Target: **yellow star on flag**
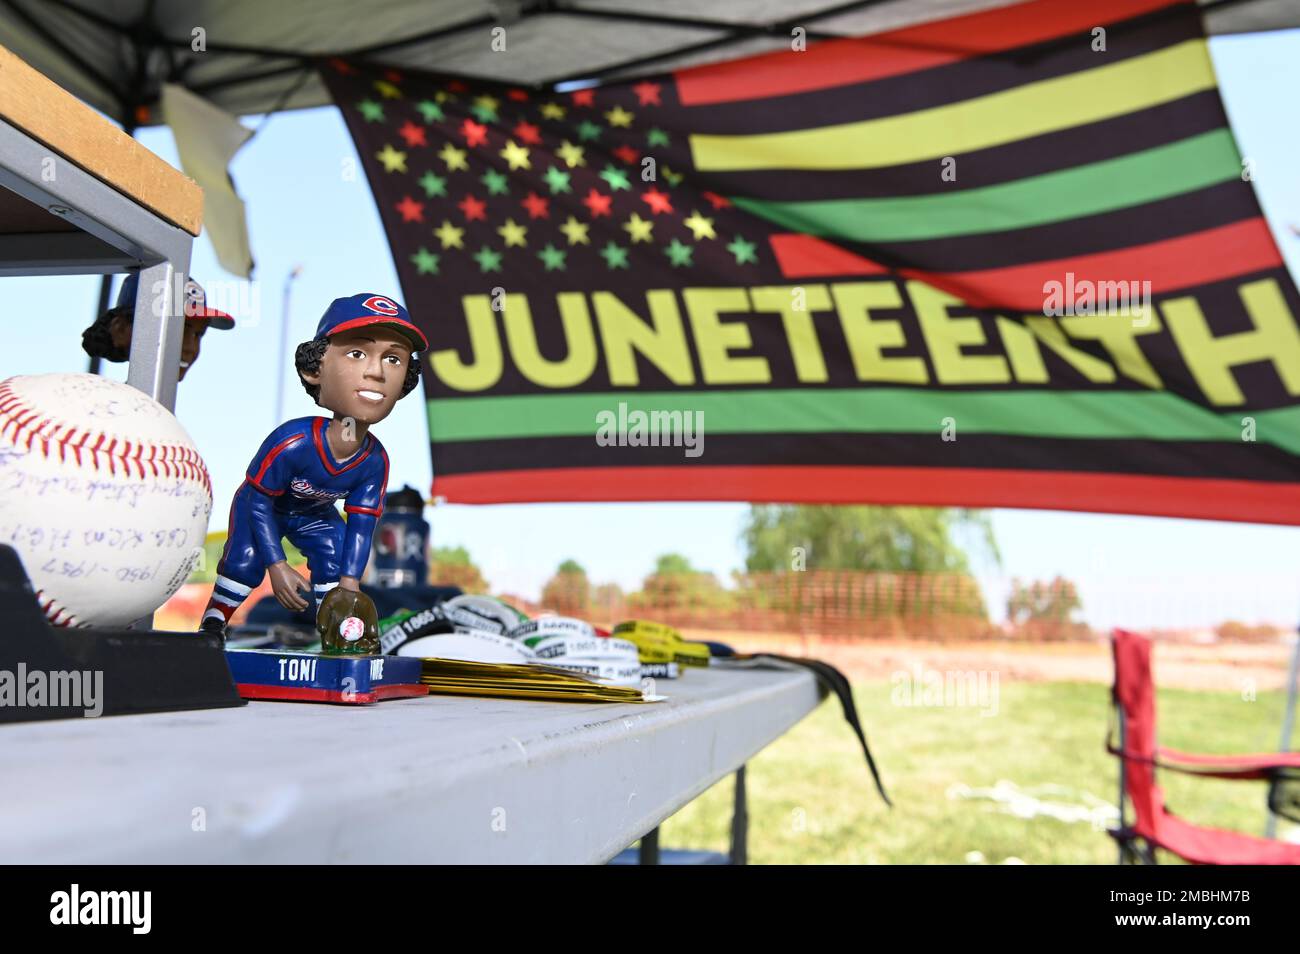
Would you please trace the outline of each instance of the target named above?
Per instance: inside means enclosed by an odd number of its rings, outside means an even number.
[[[629,234],[632,242],[652,242],[652,234],[653,222],[641,218],[637,213],[633,213],[623,227]]]
[[[542,116],[547,119],[560,120],[564,119],[566,114],[566,109],[558,104],[553,102],[548,102],[541,105],[540,110]]]
[[[474,105],[494,112],[498,109],[500,101],[496,98],[489,95],[480,95],[474,99]]]
[[[568,240],[570,245],[581,244],[589,244],[588,231],[589,225],[581,222],[571,215],[566,222],[559,229],[564,233]]]
[[[605,113],[605,117],[611,126],[629,128],[635,115],[630,112],[625,110],[620,106],[616,106],[611,110]]]
[[[526,227],[517,223],[512,219],[507,219],[504,225],[497,229],[498,233],[502,236],[506,247],[517,246],[522,247],[526,246]]]
[[[702,216],[697,210],[691,216],[683,220],[683,224],[690,228],[696,240],[703,238],[717,238],[713,225],[713,220]]]
[[[499,153],[507,162],[511,170],[530,169],[529,150],[519,145],[512,140],[508,140],[506,145]]]
[[[401,97],[401,92],[399,88],[393,84],[385,80],[376,80],[373,85],[376,90],[385,98],[393,99]]]
[[[463,248],[463,238],[464,230],[454,225],[448,220],[444,220],[441,226],[434,231],[434,235],[441,241],[443,249],[454,248]]]
[[[452,94],[446,91],[437,91],[434,96],[435,101],[440,104],[456,100],[456,97]]]
[[[462,170],[467,170],[468,168],[465,151],[457,148],[448,142],[438,154],[444,161],[449,171]]]
[[[376,158],[381,162],[387,172],[406,172],[406,153],[394,149],[392,145],[386,144],[381,151],[376,154]]]
[[[565,139],[560,147],[556,150],[556,154],[565,161],[569,168],[585,165],[584,151],[582,147],[577,146]]]

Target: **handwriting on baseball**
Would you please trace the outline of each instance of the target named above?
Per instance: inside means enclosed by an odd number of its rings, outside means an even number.
[[[162,561],[143,565],[113,566],[103,565],[92,559],[72,560],[51,558],[39,567],[42,573],[73,579],[92,576],[97,573],[108,576],[120,583],[144,583],[152,581],[162,569]]]
[[[0,524],[0,541],[12,545],[21,552],[58,551],[69,549],[83,550],[94,547],[123,552],[143,548],[151,550],[188,547],[190,532],[185,528],[143,530],[133,526],[118,526],[73,530],[58,526],[48,526],[37,523],[16,523],[11,525]]]
[[[87,501],[105,501],[135,509],[147,505],[161,497],[182,498],[195,496],[193,480],[160,479],[147,482],[121,479],[105,479],[75,475],[48,475],[2,466],[8,461],[0,459],[0,493],[22,494],[36,498],[57,495],[61,498],[69,496]]]

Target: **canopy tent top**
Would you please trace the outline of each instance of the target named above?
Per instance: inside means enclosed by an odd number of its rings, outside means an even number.
[[[312,59],[335,54],[390,65],[538,87],[579,79],[623,78],[770,51],[788,45],[793,26],[806,28],[808,40],[865,35],[1009,4],[1009,0],[761,0],[658,0],[652,13],[636,0],[377,0],[362,7],[339,0],[103,0],[0,0],[0,42],[84,101],[127,126],[158,121],[150,112],[163,82],[179,83],[233,114],[252,114],[325,105],[331,100],[312,67]],[[1291,0],[1201,0],[1211,35],[1300,27],[1300,7]],[[504,25],[506,50],[492,49],[491,30]]]

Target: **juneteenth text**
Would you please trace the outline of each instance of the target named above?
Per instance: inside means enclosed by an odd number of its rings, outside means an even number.
[[[1272,369],[1270,393],[1283,400],[1300,395],[1300,330],[1277,279],[1267,276],[1165,296],[1119,314],[1001,314],[976,310],[922,282],[887,279],[778,286],[651,289],[637,302],[606,291],[561,291],[545,300],[516,293],[462,296],[463,325],[450,316],[438,322],[430,364],[442,395],[492,392],[511,373],[531,389],[581,389],[599,381],[614,387],[642,387],[649,368],[669,387],[881,383],[921,386],[1136,386],[1160,391],[1176,378],[1181,388],[1198,391],[1206,406],[1243,407],[1255,398],[1237,373],[1248,364]],[[1206,315],[1231,311],[1232,327],[1212,326]],[[1215,295],[1213,310],[1200,299],[1202,293]]]

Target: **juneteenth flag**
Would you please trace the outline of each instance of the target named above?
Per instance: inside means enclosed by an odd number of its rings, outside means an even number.
[[[955,19],[559,94],[333,60],[323,70],[360,153],[392,246],[408,307],[432,341],[425,374],[436,494],[457,502],[684,499],[1040,507],[1300,523],[1300,298],[1265,222],[1225,115],[1195,4],[1153,0],[1037,0]],[[694,423],[703,435],[692,454],[678,430]]]

